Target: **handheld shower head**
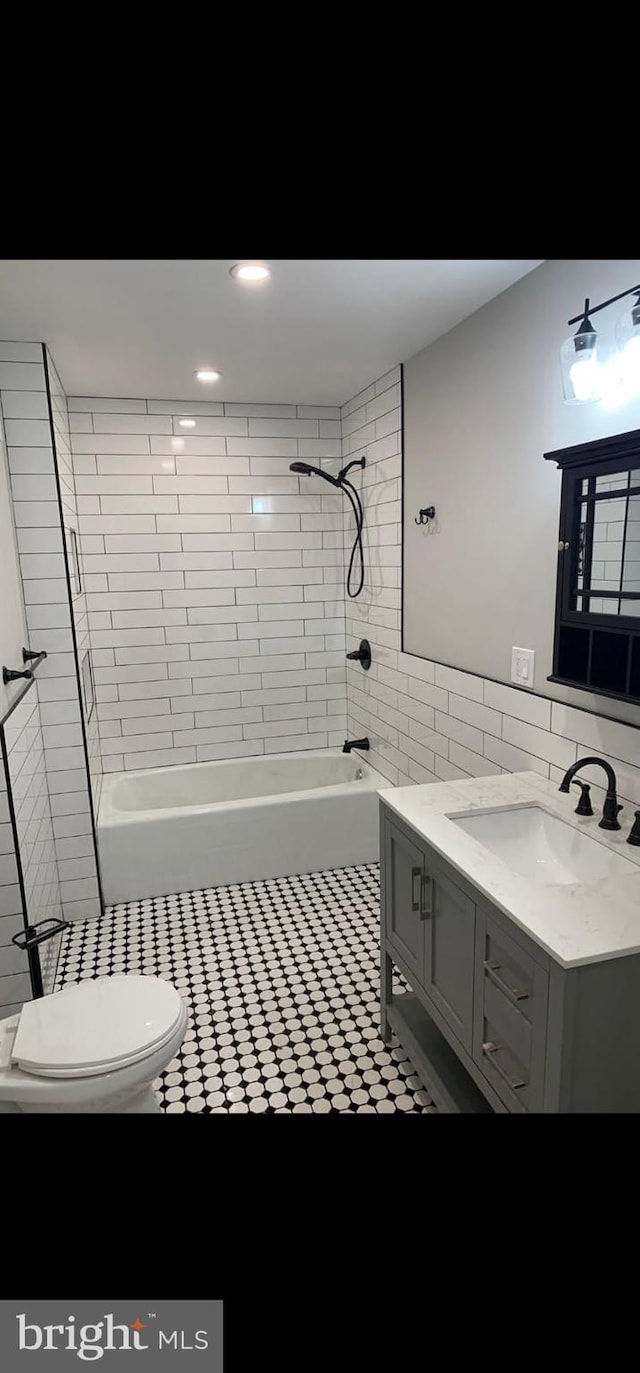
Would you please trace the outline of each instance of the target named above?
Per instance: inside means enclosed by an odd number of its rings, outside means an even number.
[[[294,462],[289,465],[289,470],[300,475],[317,475],[336,487],[340,486],[339,480],[323,470],[304,462]]]
[[[353,600],[361,593],[364,583],[364,559],[362,535],[364,519],[361,501],[357,491],[348,479],[348,473],[355,467],[365,468],[366,460],[364,456],[358,459],[351,460],[335,477],[322,469],[302,461],[291,462],[289,470],[300,475],[316,475],[343,492],[350,502],[355,520],[356,533],[350,557],[346,581],[346,592]],[[359,579],[356,591],[350,588],[354,563],[357,556],[359,557]]]

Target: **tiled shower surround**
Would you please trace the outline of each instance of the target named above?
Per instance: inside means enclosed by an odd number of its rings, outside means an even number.
[[[78,508],[105,771],[341,744],[345,736],[370,736],[370,762],[394,783],[433,781],[530,768],[557,779],[581,753],[593,749],[615,763],[621,797],[640,805],[640,734],[636,728],[401,652],[401,369],[396,367],[338,410],[326,407],[78,398],[69,401]],[[344,601],[345,566],[352,540],[349,506],[316,478],[297,477],[288,467],[297,457],[335,472],[341,463],[364,454],[367,468],[350,474],[364,501],[367,575],[362,596]],[[374,649],[370,673],[348,663],[345,684],[344,612],[349,650],[366,636]],[[183,418],[195,419],[195,428],[181,426]]]
[[[401,652],[401,380],[399,367],[342,406],[344,460],[365,454],[368,463],[362,475],[356,472],[354,483],[362,493],[365,512],[366,583],[360,599],[346,602],[347,643],[350,649],[364,636],[371,642],[373,662],[367,674],[356,664],[347,664],[348,736],[368,735],[371,743],[370,762],[397,786],[532,769],[559,782],[566,768],[584,753],[595,753],[609,760],[616,770],[619,796],[629,809],[622,820],[632,822],[632,806],[640,806],[640,730],[549,699]],[[592,782],[595,797],[604,798],[600,768],[580,774]],[[350,546],[352,533],[349,525],[345,543]]]
[[[37,688],[63,916],[71,920],[91,917],[100,913],[99,887],[92,832],[90,791],[81,717],[81,698],[73,640],[82,649],[86,638],[82,600],[74,601],[72,623],[65,558],[70,557],[68,528],[73,521],[73,491],[65,397],[52,362],[40,343],[0,343],[0,400],[4,425],[21,577],[30,649],[47,651],[47,659],[37,668]]]
[[[104,772],[339,745],[346,729],[342,498],[318,479],[295,476],[288,465],[297,458],[337,466],[341,453],[339,410],[328,407],[76,398],[69,399],[76,490]]]

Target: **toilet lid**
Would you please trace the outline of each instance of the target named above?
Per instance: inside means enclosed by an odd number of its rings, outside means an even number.
[[[172,984],[152,976],[117,974],[113,976],[87,980],[26,1004],[22,1010],[12,1050],[12,1059],[23,1071],[48,1076],[87,1076],[104,1072],[139,1061],[169,1038],[184,1012],[182,1000]]]

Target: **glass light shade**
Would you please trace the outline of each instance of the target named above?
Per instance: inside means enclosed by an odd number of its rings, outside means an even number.
[[[632,395],[640,391],[640,295],[634,306],[619,318],[616,328],[616,338],[619,354],[620,379],[626,395]]]
[[[571,404],[582,404],[600,399],[602,383],[600,361],[598,353],[598,338],[595,332],[584,331],[572,336],[566,340],[561,349],[561,362],[565,403]]]

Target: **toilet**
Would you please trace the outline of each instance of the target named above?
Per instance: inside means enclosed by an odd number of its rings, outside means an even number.
[[[161,1109],[151,1083],[166,1067],[182,1044],[187,1028],[187,1008],[172,983],[151,976],[118,974],[69,985],[63,990],[25,1004],[20,1013],[0,1021],[0,1112],[157,1112]]]

